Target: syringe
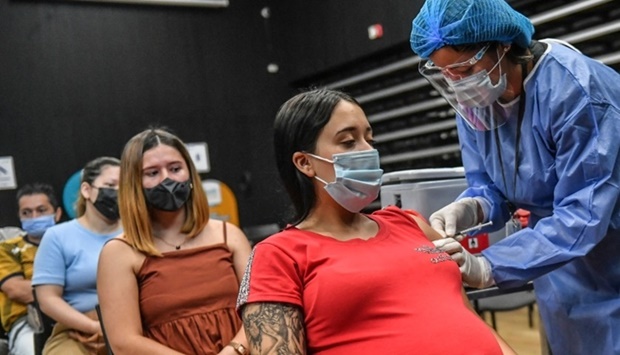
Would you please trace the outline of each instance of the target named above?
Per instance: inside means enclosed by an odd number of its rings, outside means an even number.
[[[454,238],[458,241],[460,241],[465,237],[467,233],[478,230],[487,226],[490,226],[494,223],[491,221],[488,222],[479,224],[475,226],[468,228],[462,230],[456,234],[455,234]]]

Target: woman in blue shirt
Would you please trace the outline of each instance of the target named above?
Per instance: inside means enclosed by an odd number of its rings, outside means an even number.
[[[120,171],[120,160],[109,157],[100,157],[86,164],[82,172],[79,198],[77,202],[77,218],[48,229],[44,235],[35,258],[32,284],[35,286],[36,295],[42,311],[57,322],[51,336],[46,342],[43,354],[89,354],[103,349],[102,332],[94,310],[98,302],[96,287],[96,277],[99,254],[106,241],[121,233],[117,201],[117,193]]]

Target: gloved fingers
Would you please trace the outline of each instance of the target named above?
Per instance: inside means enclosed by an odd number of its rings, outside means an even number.
[[[441,248],[443,248],[445,244],[449,243],[448,239],[447,238],[443,238],[441,239],[433,240],[432,242],[437,249],[444,250]]]
[[[432,228],[436,231],[444,238],[446,238],[446,233],[444,229],[444,219],[433,215],[431,215],[430,220],[430,224]]]
[[[451,237],[456,233],[456,229],[457,221],[459,217],[458,212],[458,201],[450,204],[431,215],[431,226],[436,229],[440,229],[440,234],[445,237]],[[437,228],[433,225],[434,221]]]
[[[434,240],[433,243],[437,249],[438,249],[451,255],[455,253],[461,252],[462,248],[461,244],[452,238],[444,238],[442,239]]]
[[[457,226],[456,227],[457,222],[457,218],[454,214],[446,216],[445,221],[444,231],[447,237],[452,237],[456,234],[456,230]]]
[[[429,219],[430,221],[431,227],[438,231],[439,234],[443,236],[452,237],[456,235],[457,229],[460,230],[471,227],[477,223],[477,216],[478,202],[472,198],[465,198],[458,201],[451,203],[432,214]]]
[[[460,268],[464,263],[465,261],[465,257],[463,253],[461,252],[457,252],[451,255],[452,260],[454,260]]]

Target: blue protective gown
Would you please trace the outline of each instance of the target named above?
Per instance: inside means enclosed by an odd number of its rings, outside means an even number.
[[[525,103],[515,188],[515,151],[517,115],[495,131],[473,131],[461,118],[457,119],[463,162],[469,187],[460,197],[483,197],[491,203],[485,212],[486,220],[493,220],[495,228],[503,226],[511,217],[505,200],[531,212],[530,227],[520,231],[489,247],[483,253],[492,266],[493,277],[499,287],[515,287],[533,279],[541,316],[553,354],[620,354],[620,115],[620,75],[612,69],[555,42],[549,46],[525,81]],[[497,151],[495,134],[499,134],[505,180],[503,176]]]

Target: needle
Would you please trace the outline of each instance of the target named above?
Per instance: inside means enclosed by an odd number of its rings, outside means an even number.
[[[457,233],[454,237],[457,241],[459,241],[463,239],[467,233],[480,229],[487,226],[491,226],[494,222],[490,221],[486,223],[482,223],[472,227],[465,229],[464,229]]]

